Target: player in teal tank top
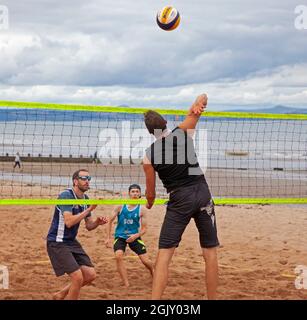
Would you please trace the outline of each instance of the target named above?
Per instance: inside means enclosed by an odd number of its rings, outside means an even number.
[[[153,266],[147,255],[146,247],[141,238],[145,233],[147,228],[146,215],[145,209],[140,205],[128,205],[116,206],[109,221],[107,230],[107,238],[105,242],[107,247],[111,247],[111,232],[113,223],[117,216],[117,225],[115,230],[113,247],[118,271],[125,286],[129,287],[128,275],[124,263],[124,255],[127,244],[130,248],[130,249],[136,253],[144,265],[149,271],[152,277],[153,275]],[[129,195],[130,199],[137,199],[141,197],[141,190],[140,185],[134,184],[129,187]]]
[[[115,238],[122,238],[126,240],[131,236],[131,235],[136,234],[139,232],[140,224],[141,206],[139,205],[136,206],[132,209],[130,211],[127,205],[123,205],[121,210],[118,216],[118,222],[117,226],[115,230]]]

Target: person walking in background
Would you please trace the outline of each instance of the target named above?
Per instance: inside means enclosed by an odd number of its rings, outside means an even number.
[[[20,170],[21,168],[21,161],[20,156],[18,151],[15,157],[13,169],[14,169],[18,166]]]

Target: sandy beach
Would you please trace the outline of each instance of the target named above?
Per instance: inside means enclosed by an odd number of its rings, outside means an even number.
[[[216,208],[219,238],[221,245],[219,249],[220,278],[218,299],[307,299],[307,290],[294,288],[295,275],[294,270],[297,265],[307,265],[307,240],[306,236],[307,226],[307,207],[283,206],[223,206]],[[51,267],[45,248],[45,239],[53,214],[53,208],[46,206],[27,207],[19,206],[9,207],[1,206],[0,211],[0,265],[8,266],[10,278],[9,290],[0,289],[0,299],[52,299],[52,294],[67,283],[67,277],[56,278]],[[131,284],[129,289],[124,288],[117,273],[112,249],[106,249],[104,245],[106,230],[105,225],[91,232],[87,231],[82,222],[78,238],[92,259],[98,276],[94,283],[82,290],[81,299],[150,299],[151,278],[136,256],[128,248],[125,259]],[[170,269],[169,283],[164,295],[164,299],[189,299],[196,300],[206,298],[204,283],[204,266],[199,246],[197,232],[193,221],[191,221],[175,254]],[[148,213],[148,231],[143,238],[147,246],[150,258],[154,261],[157,251],[157,242],[166,207],[156,206]],[[110,215],[112,206],[99,206],[94,215]]]
[[[245,206],[220,206],[216,209],[219,237],[221,245],[219,249],[220,274],[219,299],[307,299],[307,290],[298,290],[295,286],[295,267],[299,265],[307,266],[307,208],[303,206]],[[45,206],[0,206],[0,265],[8,266],[10,278],[10,286],[8,290],[0,290],[0,299],[52,299],[52,294],[67,283],[67,277],[56,278],[54,274],[46,252],[45,240],[53,214],[53,207]],[[96,268],[98,277],[93,284],[82,290],[81,299],[149,299],[151,290],[151,278],[136,256],[127,248],[126,261],[131,286],[128,290],[124,288],[117,273],[112,249],[107,249],[104,245],[107,230],[104,226],[89,233],[82,223],[78,238],[90,256]],[[63,163],[24,163],[22,170],[13,172],[11,163],[2,162],[0,168],[2,172],[1,198],[46,198],[55,199],[60,191],[71,184],[70,177],[80,164]],[[206,299],[204,280],[204,266],[195,225],[192,221],[184,234],[181,245],[176,251],[171,267],[169,283],[164,299]],[[222,195],[233,196],[297,196],[299,192],[306,195],[307,186],[298,180],[276,179],[269,177],[255,177],[251,171],[210,169],[205,174],[214,196]],[[86,167],[93,177],[89,194],[90,198],[122,198],[127,196],[127,186],[133,181],[145,186],[143,171],[140,166],[126,165],[113,165],[81,164]],[[148,231],[143,238],[147,246],[151,261],[155,261],[159,234],[165,211],[165,206],[155,206],[148,214]],[[94,214],[108,216],[112,210],[112,206],[99,206]],[[158,196],[166,196],[158,179]]]
[[[186,1],[116,1],[0,0],[0,311],[7,300],[30,301],[59,299],[65,296],[78,299],[80,285],[96,280],[81,289],[80,300],[100,300],[98,308],[81,307],[87,317],[108,315],[107,320],[122,319],[162,316],[200,316],[200,302],[216,296],[216,250],[205,251],[199,242],[212,249],[217,244],[219,272],[217,300],[262,300],[271,302],[277,300],[307,300],[307,1]],[[168,275],[168,283],[162,299],[176,302],[162,303],[154,310],[129,307],[130,301],[122,308],[112,301],[134,299],[136,306],[151,299],[153,276],[155,280],[154,297],[159,297]],[[97,279],[92,269],[78,269],[79,265],[91,265],[81,249],[73,242],[80,222],[77,238],[94,265]],[[173,256],[169,272],[161,269],[167,265],[184,227],[182,239]],[[128,278],[120,261],[125,240],[129,241],[124,257]],[[107,248],[105,242],[110,239],[110,226],[104,217],[113,223],[112,236],[112,248]],[[143,255],[140,260],[135,252],[144,253],[143,242],[154,268]],[[61,277],[56,276],[47,252],[47,247],[57,273],[70,272]],[[208,282],[204,255],[209,265],[207,272],[212,277]],[[171,250],[159,251],[158,246],[162,226],[160,246]],[[208,320],[206,305],[201,320]],[[196,217],[197,227],[193,218],[186,227],[188,216]],[[102,307],[108,304],[113,305],[112,312]],[[188,300],[187,308],[176,308]],[[47,239],[65,244],[46,243]],[[58,318],[61,314],[57,308],[53,308]],[[147,222],[147,231],[143,236],[143,227]],[[219,242],[216,238],[214,212]],[[154,204],[150,211],[145,208]]]

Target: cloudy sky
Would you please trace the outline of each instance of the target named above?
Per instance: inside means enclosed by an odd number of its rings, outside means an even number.
[[[223,110],[240,107],[249,108],[269,106],[280,104],[297,107],[307,107],[307,30],[296,30],[295,25],[295,9],[303,0],[242,0],[176,0],[170,1],[146,0],[61,0],[0,0],[0,5],[6,5],[9,10],[9,30],[0,30],[0,100],[18,100],[110,105],[124,105],[144,107],[184,108],[188,106],[200,92],[208,92],[211,110]],[[155,21],[156,11],[169,4],[176,6],[183,20],[176,31],[166,32],[158,28]]]

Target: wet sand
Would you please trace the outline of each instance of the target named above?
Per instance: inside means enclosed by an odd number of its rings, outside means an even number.
[[[34,197],[54,197],[66,186],[70,186],[72,173],[81,168],[88,169],[93,179],[91,184],[92,188],[91,193],[93,197],[100,197],[103,191],[108,191],[116,194],[121,193],[125,193],[128,187],[132,183],[139,183],[144,189],[145,185],[145,179],[143,169],[141,165],[118,164],[114,165],[67,163],[35,163],[27,162],[23,163],[22,170],[16,169],[13,171],[11,162],[0,162],[0,180],[7,182],[0,185],[0,193],[2,198],[20,197],[32,195]],[[278,172],[274,171],[264,171],[260,173],[252,170],[226,169],[219,169],[209,168],[205,173],[211,191],[214,197],[260,197],[264,198],[273,197],[307,197],[307,172],[282,171]],[[157,179],[157,197],[167,197],[163,187],[159,179]]]

